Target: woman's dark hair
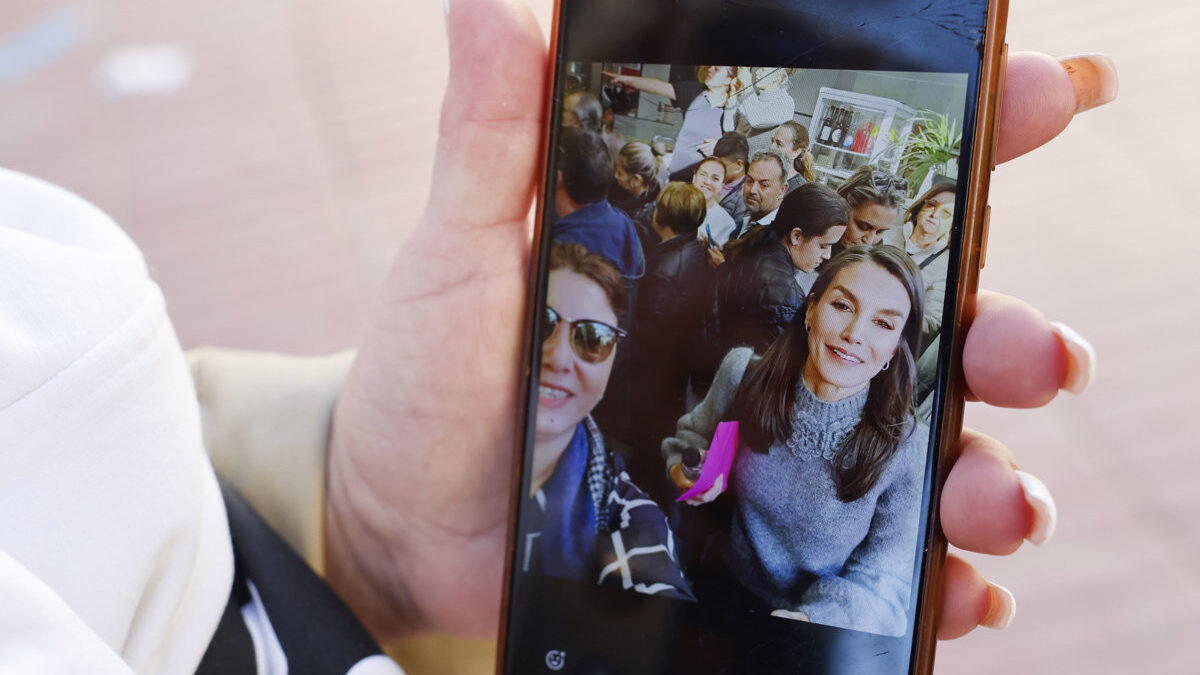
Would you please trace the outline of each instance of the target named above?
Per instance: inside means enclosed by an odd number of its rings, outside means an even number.
[[[774,220],[770,225],[753,229],[748,233],[728,243],[723,250],[726,260],[732,260],[740,256],[742,252],[750,250],[768,236],[784,241],[794,229],[799,229],[806,240],[823,235],[832,227],[848,225],[852,213],[845,200],[829,187],[818,183],[807,183],[787,193],[780,204]]]
[[[937,196],[948,192],[953,193],[957,191],[957,186],[954,182],[944,181],[940,181],[934,183],[929,190],[928,190],[914,201],[904,215],[904,222],[915,223],[920,211],[925,205],[927,201]]]
[[[824,184],[816,183],[806,183],[791,191],[783,198],[775,218],[770,227],[774,235],[780,239],[787,237],[793,229],[799,229],[806,240],[824,235],[832,227],[848,225],[851,217],[851,210],[846,201],[836,192]]]
[[[581,244],[561,242],[551,244],[548,271],[564,269],[581,275],[594,282],[604,293],[609,302],[614,313],[619,320],[624,318],[628,304],[628,290],[621,274],[605,257],[590,251]]]
[[[896,352],[889,367],[872,377],[861,420],[839,449],[833,461],[838,497],[842,502],[851,502],[864,496],[875,484],[909,431],[914,413],[914,394],[917,370],[914,356],[919,344],[924,302],[924,289],[919,270],[908,255],[894,246],[853,246],[832,259],[818,277],[804,305],[781,335],[773,342],[759,362],[748,371],[733,400],[732,408],[743,442],[756,452],[767,452],[772,444],[786,441],[792,434],[792,411],[808,355],[807,308],[820,300],[840,271],[852,265],[870,263],[880,266],[900,282],[907,292],[911,305]]]
[[[614,160],[607,145],[598,133],[581,128],[567,127],[560,132],[556,171],[561,174],[566,194],[578,204],[588,204],[601,201],[606,198],[614,173]]]
[[[814,181],[816,177],[814,167],[815,161],[809,149],[810,139],[807,128],[792,119],[781,123],[780,127],[789,129],[792,134],[792,151],[801,151],[793,161],[793,169],[797,172],[807,181]]]
[[[898,210],[906,198],[908,187],[907,180],[868,165],[862,167],[843,182],[837,191],[848,203],[853,210],[866,205],[878,205],[891,209]]]
[[[741,161],[744,167],[749,165],[749,146],[746,136],[736,131],[730,131],[724,133],[713,146],[712,156],[723,160],[734,161]]]

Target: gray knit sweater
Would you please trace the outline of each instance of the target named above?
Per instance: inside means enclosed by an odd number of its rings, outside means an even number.
[[[840,445],[860,421],[868,391],[831,403],[816,398],[801,382],[793,412],[793,435],[762,453],[740,448],[731,477],[736,501],[726,560],[733,574],[758,597],[773,607],[804,612],[813,622],[894,636],[904,634],[917,548],[917,535],[928,432],[916,424],[868,494],[848,504],[838,499],[832,464]],[[677,435],[662,442],[668,465],[678,462],[684,447],[706,448],[719,421],[728,421],[727,411],[754,353],[748,349],[734,349],[725,357],[706,399],[679,421]]]

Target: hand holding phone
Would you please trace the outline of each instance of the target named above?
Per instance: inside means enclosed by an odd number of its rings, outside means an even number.
[[[733,499],[697,530],[666,534],[679,548],[664,562],[681,576],[703,609],[718,600],[728,616],[803,616],[809,622],[842,629],[864,657],[887,644],[895,659],[874,661],[872,673],[920,672],[928,667],[932,634],[921,629],[933,612],[922,591],[932,581],[923,553],[940,545],[930,524],[949,445],[961,424],[960,382],[948,376],[962,339],[952,328],[974,298],[992,126],[1004,8],[979,1],[971,16],[991,37],[982,61],[975,44],[944,37],[920,68],[882,54],[873,69],[844,69],[845,52],[819,49],[794,57],[793,42],[816,42],[845,19],[834,6],[809,12],[729,10],[746,23],[768,20],[791,40],[774,45],[732,40],[716,49],[684,33],[637,46],[640,53],[662,53],[640,64],[642,90],[667,90],[685,112],[677,127],[671,176],[685,180],[721,138],[739,137],[735,96],[737,74],[774,69],[792,78],[785,94],[756,103],[790,107],[772,138],[772,150],[745,156],[743,235],[720,251],[696,239],[696,227],[724,190],[690,211],[679,190],[664,189],[653,213],[653,237],[637,222],[639,205],[614,210],[604,199],[613,168],[602,149],[587,150],[588,129],[550,130],[557,221],[544,225],[540,249],[548,257],[531,302],[583,324],[605,326],[612,338],[602,353],[589,342],[596,334],[563,333],[560,321],[534,325],[528,425],[531,453],[520,483],[513,583],[508,667],[520,672],[529,642],[548,638],[524,627],[540,588],[556,578],[573,582],[581,604],[563,617],[561,638],[631,622],[608,613],[587,567],[608,569],[592,550],[612,526],[607,475],[622,472],[652,499],[664,473],[655,449],[712,443],[701,474],[678,501],[700,500],[734,484]],[[927,180],[900,160],[914,128],[935,118],[966,131],[960,152],[974,161]],[[628,62],[622,37],[591,37],[595,6],[583,0],[562,6],[560,56],[574,71],[607,70],[601,62],[574,61],[576,54],[600,54],[611,62]],[[807,137],[795,100],[815,101],[810,122],[828,142],[812,184],[795,179],[795,158]],[[692,649],[669,641],[646,652],[586,660],[622,670],[638,659],[674,659]],[[718,438],[729,423],[745,427],[746,450],[726,453]],[[725,627],[733,652],[750,654],[763,635]],[[631,41],[650,38],[645,17],[631,11],[622,22]],[[631,118],[633,136],[662,135],[661,118]],[[777,639],[813,640],[811,628],[771,624]],[[891,143],[871,159],[859,150],[871,132]],[[713,630],[703,610],[680,624],[688,632]],[[665,337],[677,331],[709,344],[683,349]],[[557,509],[586,514],[563,532]],[[647,258],[646,271],[627,264],[639,242]],[[962,91],[961,96],[931,109],[936,91]],[[852,670],[859,661],[841,645],[838,667]],[[669,523],[670,501],[657,498],[658,518]],[[634,584],[628,589],[655,596],[655,586]],[[606,16],[622,15],[622,5],[606,3]],[[581,481],[593,492],[591,503],[577,492]],[[813,648],[814,659],[829,653],[823,642]]]
[[[503,241],[526,241],[523,221],[529,203],[521,197],[538,164],[536,122],[544,115],[539,100],[528,95],[545,79],[545,47],[536,23],[522,6],[504,2],[453,3],[449,23],[454,65],[444,111],[438,175],[475,187],[471,204],[452,191],[438,191],[399,255],[356,365],[342,393],[331,441],[329,579],[379,636],[398,636],[418,629],[477,635],[494,632],[493,610],[500,602],[499,572],[489,581],[479,561],[500,555],[507,494],[495,490],[495,477],[508,470],[508,456],[495,450],[497,439],[508,438],[512,409],[511,381],[518,377],[516,364],[506,358],[485,359],[451,373],[445,354],[477,353],[479,344],[493,345],[496,353],[515,353],[522,336],[510,323],[523,303],[525,248],[480,242],[480,224]],[[1062,383],[1049,374],[1066,372],[1058,338],[1034,309],[1008,298],[982,294],[971,334],[975,344],[1039,346],[1019,354],[990,350],[964,354],[964,368],[977,396],[1006,405],[1031,406],[1045,403]],[[982,508],[964,496],[997,494],[1013,480],[1008,449],[978,434],[966,434],[955,449],[970,472],[952,472],[941,511],[957,517],[946,525],[948,538],[961,548],[997,553],[1014,549],[1032,524],[1024,501],[990,501]],[[1000,162],[1045,143],[1065,126],[1075,108],[1075,93],[1057,61],[1043,55],[1017,54],[1009,59],[1007,92],[1011,106],[1000,124]],[[975,609],[1000,599],[968,564],[952,556],[939,629],[943,638],[961,635],[979,624]],[[529,123],[490,139],[492,152],[463,151],[475,132],[517,117]],[[463,251],[475,251],[472,267],[507,272],[458,278],[446,263],[462,260]],[[510,170],[481,183],[470,178],[493,170],[496,152],[508,157]],[[435,481],[393,468],[424,462],[443,477]],[[1077,81],[1082,91],[1112,91],[1111,80]],[[427,536],[454,523],[456,533],[471,524],[471,534],[449,538]],[[493,68],[522,75],[519,83],[495,81]],[[398,527],[374,520],[374,514],[419,525]],[[388,476],[387,484],[364,484],[353,477]],[[384,538],[363,540],[364,524]],[[463,315],[493,318],[464,325]],[[387,328],[420,325],[418,334]],[[431,446],[455,450],[429,456]],[[379,551],[395,551],[397,556],[382,560]],[[432,400],[430,391],[447,393]]]

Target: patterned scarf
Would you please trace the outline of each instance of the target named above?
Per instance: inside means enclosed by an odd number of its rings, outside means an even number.
[[[543,568],[546,573],[558,576],[575,577],[590,575],[595,552],[597,534],[608,532],[608,518],[602,517],[612,476],[606,460],[604,445],[599,431],[590,416],[579,424],[567,448],[559,459],[554,472],[543,486],[545,505],[541,547]]]

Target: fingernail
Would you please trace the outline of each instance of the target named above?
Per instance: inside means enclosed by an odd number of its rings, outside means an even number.
[[[1045,543],[1053,536],[1057,523],[1057,507],[1047,487],[1040,479],[1024,471],[1016,470],[1016,474],[1023,492],[1024,498],[1034,512],[1033,522],[1025,538],[1031,543],[1039,546]]]
[[[1118,74],[1114,63],[1108,56],[1101,54],[1084,54],[1059,58],[1060,62],[1067,72],[1074,87],[1077,102],[1076,114],[1108,103],[1116,98],[1118,91]]]
[[[1015,596],[1005,587],[990,582],[988,590],[990,603],[988,612],[980,622],[981,626],[992,629],[1000,630],[1006,628],[1012,621],[1016,612]]]
[[[1061,388],[1073,394],[1080,394],[1087,388],[1094,377],[1096,368],[1096,352],[1090,343],[1070,327],[1060,322],[1051,322],[1050,325],[1066,346],[1069,358],[1068,371]]]

